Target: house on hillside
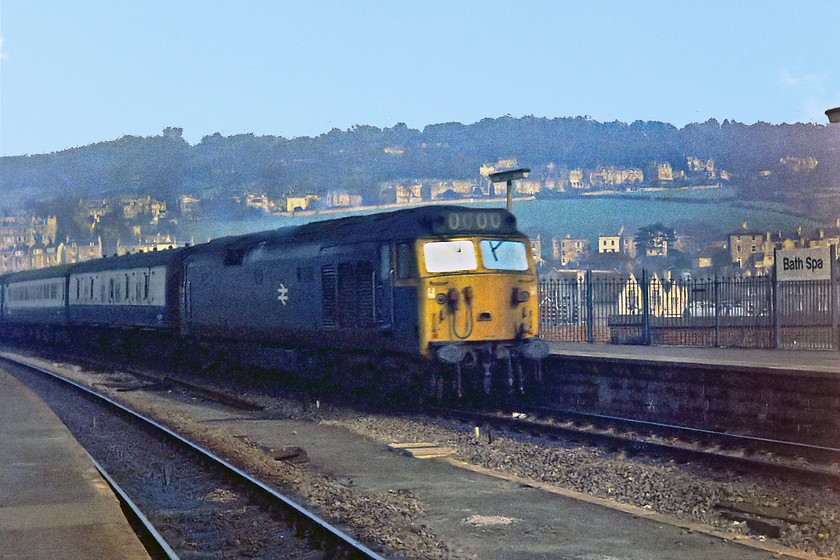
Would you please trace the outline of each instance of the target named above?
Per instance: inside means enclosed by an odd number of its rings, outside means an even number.
[[[578,264],[585,260],[590,254],[590,241],[585,238],[573,238],[568,233],[565,238],[560,239],[556,238],[552,239],[552,259],[561,266],[570,266]]]

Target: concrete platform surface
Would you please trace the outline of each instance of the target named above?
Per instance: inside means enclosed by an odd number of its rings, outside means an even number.
[[[104,559],[149,560],[149,555],[128,523],[114,494],[77,441],[55,415],[36,395],[0,368],[0,559]]]
[[[427,459],[421,451],[429,444],[405,442],[390,446],[373,441],[331,423],[256,419],[212,409],[191,406],[183,411],[196,419],[244,436],[265,448],[278,449],[293,446],[303,448],[311,462],[309,466],[363,492],[409,492],[427,505],[417,521],[444,540],[463,557],[485,560],[531,560],[535,559],[618,560],[670,559],[691,560],[751,560],[813,557],[795,552],[789,556],[775,546],[762,549],[745,546],[743,540],[729,540],[702,532],[702,527],[688,527],[671,524],[661,516],[626,506],[607,507],[607,502],[511,477],[502,476],[452,460],[445,449]]]

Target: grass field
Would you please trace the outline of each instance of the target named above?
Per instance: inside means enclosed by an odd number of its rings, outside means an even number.
[[[814,221],[787,213],[780,209],[750,207],[733,201],[686,201],[682,199],[662,200],[619,198],[605,196],[563,199],[514,201],[514,209],[520,228],[531,236],[538,231],[553,237],[584,237],[596,245],[599,234],[616,234],[623,224],[625,232],[631,234],[641,227],[659,222],[676,230],[678,234],[685,234],[708,238],[701,240],[725,239],[726,234],[740,228],[745,221],[749,229],[764,232],[792,232],[799,226],[807,228],[819,226]]]

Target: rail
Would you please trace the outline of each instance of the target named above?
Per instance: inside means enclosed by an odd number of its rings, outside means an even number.
[[[840,449],[765,438],[760,438],[653,422],[642,422],[632,419],[575,412],[545,407],[520,407],[524,412],[514,414],[456,409],[430,409],[430,413],[487,428],[546,434],[552,437],[582,441],[592,444],[631,449],[636,453],[662,454],[688,461],[702,460],[719,463],[727,468],[738,466],[746,470],[765,473],[783,479],[798,481],[811,485],[833,487],[840,482],[840,474],[835,465],[840,453]]]

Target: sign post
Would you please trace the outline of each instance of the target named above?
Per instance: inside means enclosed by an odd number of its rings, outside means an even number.
[[[835,253],[834,245],[827,247],[805,248],[785,250],[779,249],[775,250],[775,300],[776,346],[778,347],[781,340],[781,293],[780,284],[786,282],[828,282],[828,293],[829,301],[824,309],[828,309],[831,315],[831,322],[832,334],[831,341],[832,347],[837,348],[838,320],[838,312],[834,285]],[[783,290],[786,294],[790,295],[790,290]],[[804,293],[798,293],[799,297],[803,297]]]

